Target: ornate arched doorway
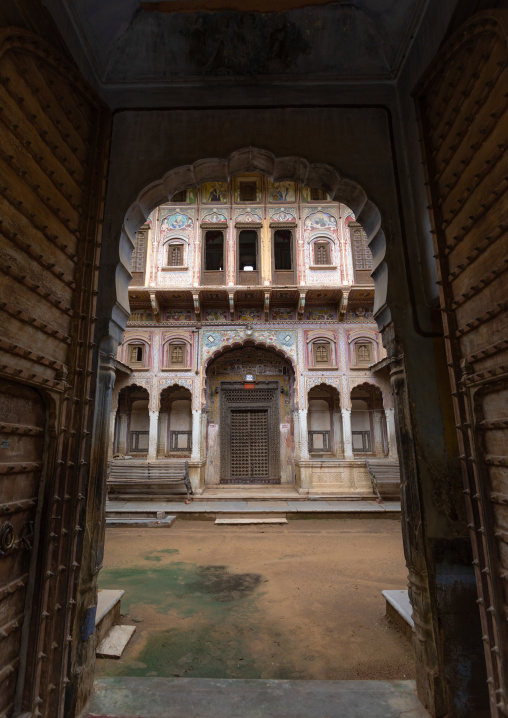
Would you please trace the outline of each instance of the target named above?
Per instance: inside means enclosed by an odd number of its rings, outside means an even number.
[[[291,483],[293,475],[292,464],[294,457],[286,455],[293,435],[293,389],[294,381],[291,363],[279,353],[252,344],[235,349],[226,350],[211,362],[207,370],[207,401],[208,483],[235,484],[270,484]]]

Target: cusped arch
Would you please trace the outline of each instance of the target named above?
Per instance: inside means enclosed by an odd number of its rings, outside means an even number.
[[[274,354],[279,356],[290,364],[294,374],[296,377],[296,364],[294,359],[281,348],[269,343],[250,339],[247,339],[242,341],[236,341],[222,346],[215,351],[204,361],[203,366],[204,373],[206,374],[211,364],[222,355],[230,351],[249,347],[255,349],[263,349],[269,351]]]
[[[198,186],[205,182],[218,181],[228,182],[234,176],[241,173],[256,172],[266,175],[273,181],[294,181],[306,186],[324,190],[336,201],[341,202],[350,208],[366,233],[373,256],[373,275],[376,287],[375,310],[385,304],[387,288],[387,267],[384,261],[386,240],[381,225],[381,215],[379,209],[368,197],[365,191],[357,182],[340,174],[333,166],[322,163],[311,163],[299,156],[276,157],[272,152],[254,147],[246,147],[233,152],[226,158],[207,158],[171,169],[162,177],[142,189],[125,214],[120,240],[120,260],[116,272],[116,284],[117,306],[123,309],[125,316],[125,325],[128,315],[128,284],[130,280],[130,260],[136,232],[156,207],[166,202],[176,193],[185,189]]]

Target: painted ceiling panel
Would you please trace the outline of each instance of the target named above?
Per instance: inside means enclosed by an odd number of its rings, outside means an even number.
[[[104,83],[128,83],[137,84],[151,82],[179,83],[198,78],[221,77],[269,76],[290,79],[312,78],[387,79],[393,77],[410,40],[425,0],[360,0],[337,2],[319,0],[202,0],[114,0],[59,0],[61,12],[70,13],[92,65]]]

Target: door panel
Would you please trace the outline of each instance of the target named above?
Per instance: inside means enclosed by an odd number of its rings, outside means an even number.
[[[35,390],[12,382],[0,380],[0,715],[10,715],[14,699],[19,661],[29,567],[34,538],[33,534],[40,484],[43,454],[45,409],[42,400]]]
[[[231,479],[254,479],[261,478],[268,479],[269,469],[269,461],[268,414],[267,410],[234,410],[230,411],[231,431]]]
[[[508,400],[508,263],[507,259],[508,223],[508,156],[506,138],[508,119],[508,55],[507,46],[508,14],[504,11],[491,11],[474,16],[443,49],[416,91],[424,158],[427,176],[440,288],[440,296],[470,532],[474,555],[492,716],[507,716],[508,634],[508,454],[507,450]]]

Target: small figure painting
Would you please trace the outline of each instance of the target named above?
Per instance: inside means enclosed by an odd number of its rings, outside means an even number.
[[[278,203],[279,202],[292,202],[296,201],[296,190],[294,182],[284,181],[282,182],[276,182],[270,184],[268,193],[270,202]]]
[[[228,187],[227,183],[219,182],[204,183],[201,188],[202,192],[202,201],[206,203],[218,203],[223,204],[228,202]]]

